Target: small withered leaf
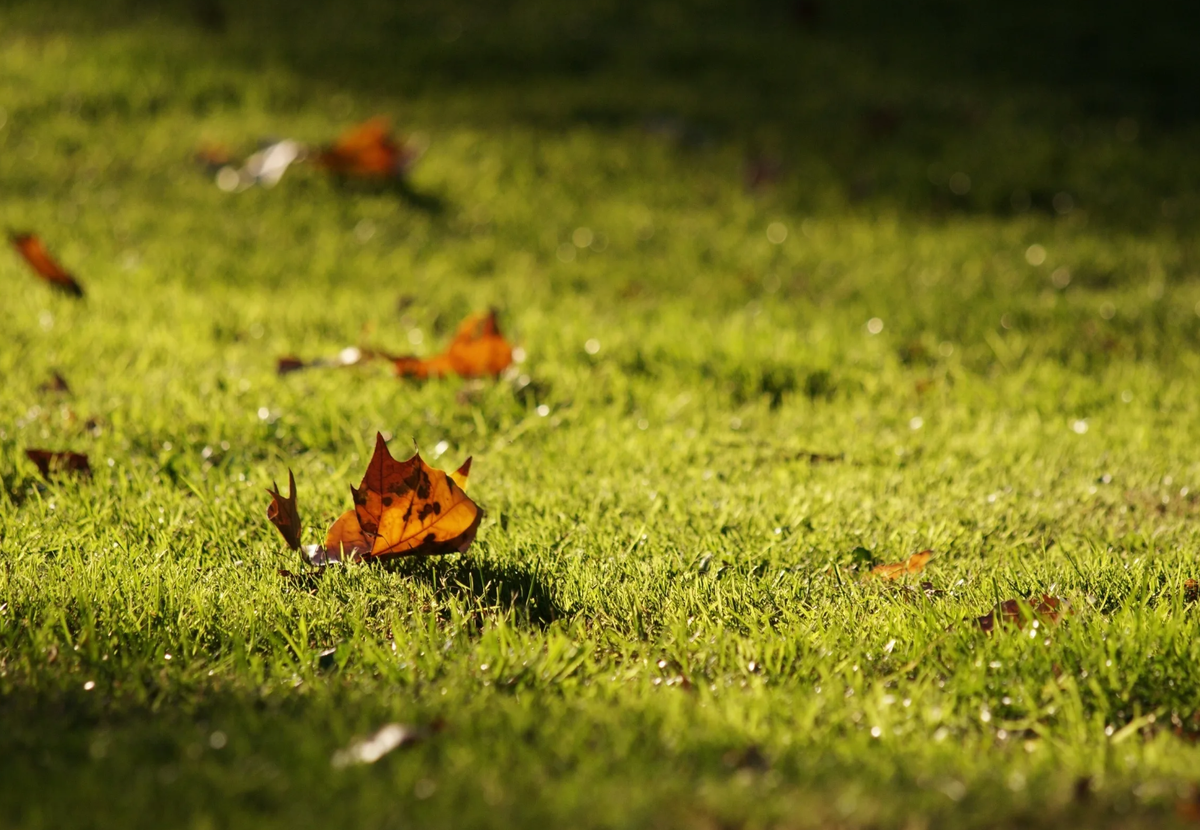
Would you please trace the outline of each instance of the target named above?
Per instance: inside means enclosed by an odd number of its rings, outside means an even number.
[[[54,372],[50,379],[39,385],[38,391],[45,393],[57,393],[70,394],[71,390],[67,382],[60,373]]]
[[[1005,625],[1014,625],[1019,631],[1028,622],[1036,621],[1040,623],[1051,624],[1059,622],[1064,615],[1072,613],[1065,599],[1044,594],[1039,599],[1033,598],[1028,600],[1016,599],[1005,600],[985,615],[978,617],[976,621],[982,631],[989,633]]]
[[[496,310],[492,309],[487,312],[469,315],[460,324],[452,341],[443,353],[424,359],[413,356],[405,356],[394,358],[396,374],[401,377],[410,377],[418,379],[438,378],[453,374],[466,378],[493,377],[498,375],[512,363],[513,351],[511,344],[505,339],[499,329]]]
[[[84,293],[80,284],[51,256],[38,236],[34,234],[12,232],[9,236],[12,245],[32,268],[38,276],[56,288],[78,298],[82,298]]]
[[[933,555],[933,551],[927,549],[912,555],[902,562],[877,565],[863,578],[876,577],[889,580],[895,580],[903,578],[911,574],[921,573],[930,559]]]
[[[392,135],[388,121],[382,117],[377,117],[344,131],[333,144],[320,149],[313,158],[315,164],[335,175],[352,178],[367,179],[399,178],[404,175],[415,160],[418,154],[412,147],[398,143]]]
[[[91,476],[91,471],[87,455],[68,451],[52,451],[40,449],[27,449],[25,453],[28,459],[36,465],[42,476],[48,480],[58,474],[75,474],[83,476]]]
[[[277,359],[277,374],[282,375],[306,368],[310,365],[296,356],[285,356]]]
[[[299,550],[301,546],[301,523],[299,518],[294,477],[289,469],[289,495],[285,498],[281,495],[275,483],[266,491],[273,496],[267,511],[267,517],[277,528],[289,546],[293,550]]]

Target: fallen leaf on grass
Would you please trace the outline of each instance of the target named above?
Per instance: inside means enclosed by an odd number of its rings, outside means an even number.
[[[40,277],[56,288],[81,299],[84,293],[80,285],[49,253],[39,237],[31,233],[10,233],[10,241],[19,253]]]
[[[313,162],[336,176],[367,179],[398,178],[406,173],[419,154],[413,147],[398,143],[392,135],[388,121],[382,117],[376,117],[349,129],[340,135],[334,143],[317,151]]]
[[[1039,600],[1032,599],[1028,600],[1012,599],[1004,601],[987,614],[977,618],[977,623],[984,632],[990,633],[998,626],[1010,624],[1021,630],[1027,621],[1035,621],[1045,623],[1057,623],[1062,616],[1071,612],[1065,599],[1043,594]]]
[[[331,527],[325,541],[326,555],[351,555],[354,559],[382,561],[396,556],[441,554],[466,551],[474,539],[483,512],[464,492],[471,463],[470,457],[455,473],[448,474],[427,466],[418,453],[402,463],[391,457],[381,433],[377,435],[375,451],[359,488],[351,488],[355,507],[345,512]]]
[[[875,566],[864,578],[876,577],[891,580],[900,579],[908,575],[922,572],[933,554],[933,550],[923,550],[898,563],[883,564]]]
[[[341,515],[329,529],[323,548],[303,549],[305,558],[312,565],[321,566],[334,562],[386,561],[401,556],[434,555],[466,551],[474,540],[483,512],[465,493],[471,462],[470,457],[457,471],[448,474],[428,466],[418,453],[402,463],[391,457],[382,434],[378,434],[375,450],[360,487],[351,489],[355,506]],[[299,550],[299,518],[295,503],[294,485],[289,472],[290,493],[285,500],[277,489],[269,490],[274,499],[268,510],[268,517],[280,530],[290,547]]]
[[[281,495],[276,484],[266,491],[273,496],[272,501],[268,508],[267,517],[276,527],[283,536],[289,547],[293,550],[299,550],[301,546],[301,532],[302,528],[298,512],[294,477],[289,469],[289,493],[286,498]]]
[[[440,728],[437,723],[430,727],[392,723],[383,727],[369,737],[355,741],[348,746],[334,753],[331,764],[336,768],[343,768],[354,765],[372,764],[397,748],[425,740]]]
[[[61,393],[70,394],[71,390],[66,380],[56,371],[49,380],[39,385],[38,391],[45,393]]]
[[[1187,579],[1184,584],[1184,600],[1187,602],[1194,602],[1200,599],[1200,583],[1195,579]]]
[[[53,451],[38,449],[26,449],[25,454],[38,468],[42,476],[48,480],[54,475],[71,473],[90,477],[91,473],[87,455],[66,451]]]
[[[498,375],[512,363],[513,351],[511,344],[504,338],[498,327],[496,310],[469,315],[461,324],[446,352],[424,359],[413,356],[394,357],[397,376],[421,379],[445,376],[452,373],[465,378],[471,378]]]
[[[209,142],[203,142],[194,153],[194,161],[209,173],[214,174],[222,168],[233,164],[233,157],[228,148],[220,144]]]

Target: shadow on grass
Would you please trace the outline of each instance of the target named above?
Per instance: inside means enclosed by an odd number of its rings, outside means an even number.
[[[549,586],[536,572],[519,564],[500,564],[468,556],[447,558],[403,560],[394,567],[394,571],[417,583],[423,583],[441,598],[456,599],[468,606],[494,608],[513,615],[520,622],[544,629],[556,620],[566,617],[568,613],[556,600]]]
[[[409,207],[435,217],[445,214],[448,207],[446,199],[435,193],[417,189],[407,179],[399,178],[385,181],[357,181],[341,180],[337,182],[338,189],[346,194],[361,193],[368,193],[372,195],[390,195]]]

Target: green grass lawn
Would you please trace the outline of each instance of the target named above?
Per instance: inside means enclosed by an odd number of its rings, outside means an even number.
[[[7,249],[0,264],[0,827],[525,827],[1168,827],[1200,778],[1200,606],[1186,599],[1200,533],[1200,168],[1194,70],[1167,0],[1131,21],[1099,9],[852,2],[824,5],[527,1],[493,5],[229,2],[222,22],[203,4],[0,2],[0,225],[37,231],[89,292],[84,302],[52,293]],[[473,455],[470,493],[487,513],[469,553],[381,567],[334,567],[310,587],[279,578],[299,565],[265,517],[268,486],[295,471],[306,543],[320,542],[361,478],[377,431],[446,470]],[[406,188],[340,183],[299,165],[275,188],[225,193],[190,158],[204,140],[249,153],[265,135],[318,143],[379,112],[429,145]],[[510,377],[481,383],[397,381],[383,364],[275,375],[278,356],[327,357],[352,344],[433,354],[467,313],[492,307],[525,358]],[[1074,611],[1060,623],[982,633],[974,620],[1004,599],[1062,596]],[[333,755],[393,721],[427,735],[369,765],[335,767]],[[30,446],[88,453],[94,477],[44,482],[23,453]],[[933,549],[927,571],[897,585],[862,579],[868,567]],[[756,157],[780,168],[777,180],[748,191],[744,167]],[[39,388],[59,371],[71,393]]]

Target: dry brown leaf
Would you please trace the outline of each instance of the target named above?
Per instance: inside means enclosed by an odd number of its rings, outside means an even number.
[[[302,528],[298,512],[295,483],[292,473],[289,469],[289,493],[286,498],[281,495],[275,483],[267,491],[273,497],[267,512],[267,517],[278,529],[291,549],[299,550],[301,546],[301,534]]]
[[[987,614],[977,618],[977,622],[982,631],[990,633],[998,626],[1010,624],[1022,629],[1026,621],[1036,620],[1042,623],[1056,623],[1066,614],[1071,613],[1065,599],[1043,594],[1039,600],[1033,599],[1026,600],[1010,599],[1002,602],[994,609]]]
[[[368,179],[395,178],[403,176],[416,158],[417,153],[413,148],[399,144],[392,136],[387,118],[376,117],[346,131],[332,144],[318,151],[314,157],[314,163],[331,173],[339,176]]]
[[[59,393],[70,394],[71,390],[66,380],[56,371],[49,380],[39,385],[38,391],[46,393]]]
[[[927,549],[913,555],[899,563],[875,565],[865,578],[876,577],[891,580],[901,579],[911,574],[921,573],[934,552]]]
[[[69,473],[87,476],[92,475],[87,455],[66,451],[53,451],[38,449],[26,449],[25,454],[37,467],[44,478],[49,479],[56,475]]]
[[[451,343],[445,352],[430,358],[423,359],[412,356],[394,358],[397,376],[424,379],[455,374],[465,378],[472,378],[498,375],[512,363],[513,348],[499,331],[495,309],[485,313],[472,314],[461,323]]]
[[[10,233],[10,241],[25,260],[41,278],[56,288],[81,299],[84,293],[80,285],[49,253],[38,236],[31,233]]]

